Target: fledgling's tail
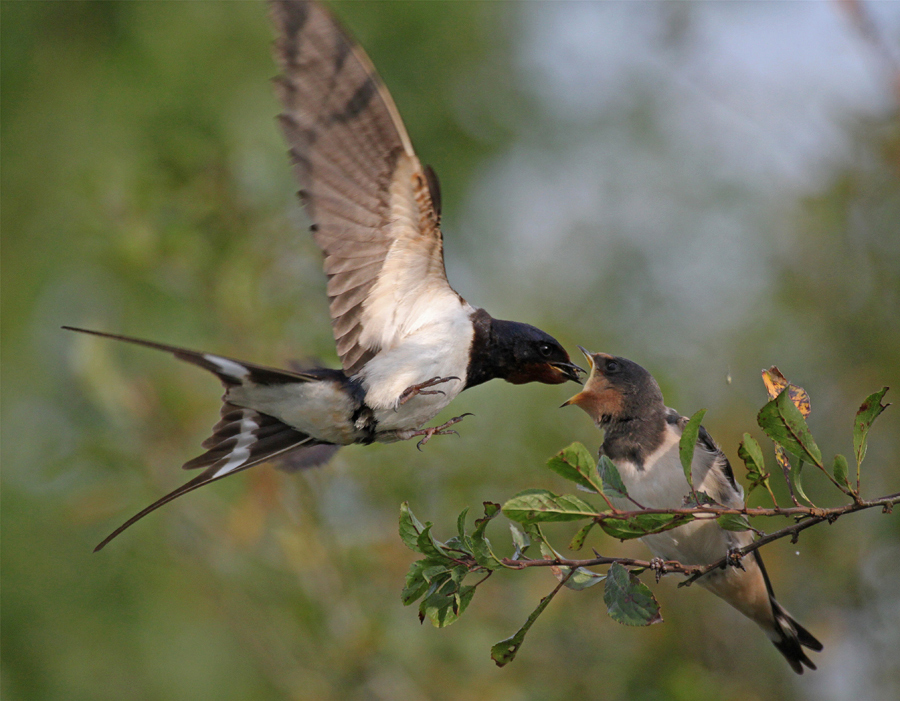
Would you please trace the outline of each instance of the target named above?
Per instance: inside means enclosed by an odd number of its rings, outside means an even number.
[[[805,666],[812,670],[817,670],[816,665],[810,660],[803,647],[818,652],[823,649],[822,643],[818,640],[793,618],[775,598],[771,583],[759,552],[755,551],[756,559],[764,579],[774,617],[774,624],[772,630],[767,632],[774,645],[785,658],[792,668],[798,674],[803,674]]]
[[[772,642],[782,654],[797,674],[803,674],[805,666],[812,670],[817,669],[816,665],[810,660],[803,648],[807,648],[817,652],[823,650],[823,645],[799,623],[772,597],[770,601],[775,616],[776,630],[780,637]]]
[[[278,419],[250,408],[238,406],[226,400],[228,388],[251,385],[279,385],[317,381],[330,371],[295,372],[276,369],[206,353],[202,353],[126,336],[111,334],[64,325],[65,329],[135,344],[171,353],[177,358],[201,367],[215,374],[226,388],[220,419],[213,429],[212,435],[201,444],[207,452],[183,464],[184,469],[204,469],[200,474],[139,512],[106,537],[94,550],[99,550],[127,528],[148,514],[177,497],[219,479],[275,458],[294,458],[288,463],[298,467],[309,467],[327,461],[334,452],[330,450],[312,450],[317,446],[330,446],[285,424]]]

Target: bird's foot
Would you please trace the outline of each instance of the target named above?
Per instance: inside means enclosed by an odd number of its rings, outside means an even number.
[[[407,433],[403,437],[407,439],[418,436],[424,436],[417,444],[417,449],[421,451],[423,445],[427,443],[433,435],[458,435],[457,431],[449,429],[449,427],[458,423],[464,418],[473,414],[469,413],[465,413],[448,421],[440,426],[421,429]]]
[[[734,548],[727,551],[726,560],[726,565],[737,568],[743,571],[746,569],[741,562],[743,555],[738,548]]]
[[[412,385],[404,390],[399,397],[398,405],[402,405],[415,396],[421,394],[427,395],[442,394],[446,394],[441,390],[429,390],[428,388],[453,380],[461,380],[456,376],[442,377],[438,376],[421,383]]]
[[[667,574],[668,570],[667,569],[665,560],[659,557],[655,557],[649,561],[650,570],[654,572],[655,578],[658,584],[663,575]]]

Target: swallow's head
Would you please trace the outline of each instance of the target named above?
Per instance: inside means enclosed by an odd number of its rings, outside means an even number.
[[[640,418],[645,412],[664,402],[658,385],[650,373],[640,365],[628,359],[601,353],[592,353],[579,346],[587,359],[590,367],[590,373],[582,391],[568,400],[561,406],[576,405],[583,409],[599,426],[629,418]]]
[[[530,382],[539,382],[547,384],[559,384],[569,381],[580,382],[579,373],[586,373],[583,369],[571,362],[569,355],[556,339],[537,328],[527,324],[494,320],[495,332],[499,331],[502,336],[502,342],[510,356],[506,363],[504,379],[514,384],[522,384]]]

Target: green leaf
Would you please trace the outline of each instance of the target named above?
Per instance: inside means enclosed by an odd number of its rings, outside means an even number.
[[[498,667],[503,667],[514,659],[523,642],[526,635],[534,623],[557,593],[559,589],[555,589],[543,598],[520,629],[511,637],[499,642],[492,646],[491,651],[491,657]]]
[[[693,492],[694,488],[692,481],[692,462],[702,421],[707,410],[702,409],[697,412],[689,419],[684,428],[679,443],[679,454],[684,473],[689,487]]]
[[[719,526],[725,530],[730,531],[743,531],[750,530],[751,526],[746,516],[739,514],[721,514],[716,520]]]
[[[423,552],[419,549],[418,542],[419,536],[424,529],[423,525],[415,516],[410,509],[408,502],[403,502],[401,505],[399,525],[399,533],[402,540],[407,547],[416,552]]]
[[[576,567],[573,573],[571,567],[556,565],[551,565],[550,569],[559,582],[563,583],[568,588],[578,591],[588,588],[604,580],[607,575],[601,575],[591,571],[583,567]],[[540,547],[543,557],[548,560],[563,559],[549,544],[542,542]]]
[[[489,541],[485,535],[485,531],[489,522],[500,513],[500,505],[492,502],[484,502],[485,516],[477,520],[472,535],[468,538],[473,556],[479,565],[490,570],[497,569],[503,566],[499,559],[493,552]]]
[[[432,577],[435,573],[435,566],[444,571],[448,569],[439,562],[426,558],[412,563],[406,575],[406,585],[401,594],[401,600],[404,605],[408,605],[412,603],[424,594],[430,586]],[[428,571],[428,577],[425,576]]]
[[[459,586],[449,577],[439,589],[425,598],[420,606],[419,613],[420,621],[427,617],[435,627],[441,628],[451,625],[463,614],[475,593],[475,586]]]
[[[602,482],[602,489],[606,494],[623,498],[628,496],[626,488],[618,470],[615,465],[608,456],[601,455],[597,466],[597,470]]]
[[[485,501],[483,503],[485,518],[491,519],[501,513],[501,506],[498,504],[493,502]]]
[[[548,460],[547,467],[564,478],[574,482],[586,490],[593,492],[600,492],[601,488],[593,479],[595,467],[595,462],[587,448],[579,442],[574,442]]]
[[[599,514],[593,507],[574,495],[556,495],[547,490],[535,489],[522,492],[506,502],[502,508],[504,514],[511,520],[519,522],[542,522],[579,520],[585,518],[591,518]]]
[[[880,391],[869,395],[860,407],[855,417],[853,437],[854,449],[858,470],[865,456],[867,449],[867,434],[874,421],[890,404],[882,405],[881,401],[889,388],[884,386]]]
[[[582,527],[575,535],[572,539],[569,545],[569,549],[576,551],[580,550],[583,546],[586,538],[592,528],[596,525],[596,521],[590,521]]]
[[[805,463],[801,458],[798,462],[796,469],[793,474],[793,480],[795,489],[802,499],[803,499],[812,506],[815,507],[815,505],[806,494],[802,486],[801,477],[803,467]]]
[[[649,588],[620,564],[616,562],[610,566],[607,577],[604,598],[610,617],[621,624],[635,626],[646,626],[663,621],[659,605]]]
[[[465,527],[466,519],[469,508],[467,506],[459,515],[457,519],[457,529],[459,541],[462,543],[466,543],[466,536]]]
[[[515,552],[512,558],[514,560],[522,559],[521,558],[530,546],[531,542],[531,539],[529,535],[518,528],[511,522],[509,526],[512,536],[513,543],[515,548]]]
[[[847,459],[842,454],[837,454],[834,459],[833,468],[833,474],[836,481],[845,485],[852,490],[849,480],[849,467]]]
[[[821,453],[812,436],[802,414],[792,400],[790,394],[790,387],[783,389],[777,397],[766,404],[760,411],[757,418],[760,426],[770,439],[801,459],[823,468]]]
[[[444,546],[432,536],[431,532],[432,524],[427,522],[416,540],[417,551],[429,557],[449,559],[449,557],[444,550]]]
[[[690,508],[699,506],[716,505],[717,503],[708,493],[702,490],[698,490],[693,493],[685,497],[684,500],[685,507]]]
[[[580,591],[588,588],[605,580],[607,576],[603,574],[599,574],[591,571],[583,567],[578,567],[565,583],[566,587],[576,591]],[[567,572],[571,568],[560,568]]]
[[[600,526],[608,535],[621,540],[637,538],[675,528],[695,519],[691,514],[639,514],[626,518],[606,518],[600,521]]]
[[[738,449],[738,456],[745,464],[747,471],[747,477],[750,483],[748,491],[748,495],[758,486],[763,485],[769,490],[768,481],[769,475],[766,470],[762,450],[757,441],[750,434],[745,433]]]

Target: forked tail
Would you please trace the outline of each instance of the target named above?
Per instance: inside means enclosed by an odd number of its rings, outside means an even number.
[[[220,421],[214,426],[212,435],[201,444],[206,452],[184,464],[183,469],[204,469],[200,474],[147,507],[128,520],[109,535],[95,548],[95,552],[101,549],[114,538],[137,521],[175,498],[209,483],[274,458],[282,458],[297,466],[308,467],[326,461],[333,452],[313,447],[327,445],[285,424],[278,419],[249,408],[237,406],[225,400],[222,407]],[[201,367],[215,374],[227,388],[249,383],[263,385],[315,381],[319,374],[280,370],[206,353],[202,353],[130,337],[65,326],[65,329],[131,343],[171,353],[177,358]]]

